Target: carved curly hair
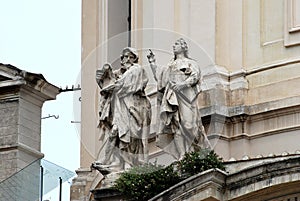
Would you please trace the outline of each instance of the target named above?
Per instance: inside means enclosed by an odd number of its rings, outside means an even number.
[[[180,45],[184,53],[184,55],[186,58],[190,58],[188,56],[188,46],[186,42],[183,38],[179,38],[179,39],[174,42],[176,43],[177,41]],[[176,55],[174,55],[174,59],[176,59]]]

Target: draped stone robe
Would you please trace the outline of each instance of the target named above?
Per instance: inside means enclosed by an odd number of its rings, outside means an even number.
[[[118,133],[118,138],[120,139],[119,146],[123,160],[130,165],[135,165],[143,163],[147,161],[147,141],[150,130],[151,112],[151,107],[150,102],[146,96],[144,90],[148,82],[148,79],[144,69],[138,64],[134,64],[127,69],[124,73],[120,74],[116,82],[116,87],[114,91],[113,104],[114,109],[113,116],[113,126],[117,127]]]
[[[104,165],[117,164],[124,166],[125,163],[131,166],[141,164],[147,162],[148,156],[147,144],[148,136],[150,131],[151,111],[151,107],[150,102],[145,94],[144,90],[147,84],[148,80],[146,76],[145,71],[139,64],[134,64],[127,69],[122,68],[113,72],[112,79],[109,80],[110,83],[103,87],[99,85],[102,89],[100,95],[100,108],[99,117],[100,139],[102,143],[98,156],[99,163]]]
[[[156,141],[158,146],[178,160],[182,158],[185,153],[200,148],[208,147],[208,142],[203,128],[200,114],[197,105],[197,97],[200,92],[200,80],[201,74],[200,69],[194,60],[187,58],[172,60],[161,75],[162,80],[158,80],[158,90],[163,92],[160,111],[160,123]],[[180,91],[172,90],[176,83],[186,84],[186,87]]]

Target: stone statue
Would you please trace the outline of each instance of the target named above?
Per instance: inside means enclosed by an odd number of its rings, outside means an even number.
[[[110,65],[106,64],[96,72],[96,81],[101,89],[100,94],[100,99],[99,124],[101,140],[103,141],[103,145],[100,150],[98,160],[93,166],[110,167],[119,164],[121,169],[144,163],[148,160],[147,156],[148,152],[147,147],[147,139],[150,131],[151,111],[151,107],[150,102],[147,97],[144,90],[148,82],[148,79],[144,70],[138,63],[138,54],[135,48],[126,47],[128,48],[123,49],[121,57],[121,68],[117,70],[113,71]]]
[[[200,92],[200,85],[201,71],[196,61],[188,57],[188,46],[184,39],[180,38],[175,43],[173,46],[174,59],[173,57],[166,67],[158,69],[155,61],[155,57],[151,50],[149,55],[147,55],[148,59],[158,86],[158,93],[161,93],[160,108],[160,124],[156,140],[157,146],[164,150],[178,160],[182,159],[185,153],[187,152],[210,147],[209,141],[206,136],[199,111],[197,107],[197,97]]]
[[[116,134],[112,132],[113,108],[112,102],[113,100],[113,87],[116,80],[115,76],[113,73],[111,65],[107,63],[101,68],[96,71],[96,81],[101,90],[100,92],[99,111],[99,122],[98,127],[100,131],[99,136],[100,134],[100,141],[102,141],[102,146],[99,152],[98,157],[98,161],[94,164],[103,165],[108,165],[108,167],[115,166],[119,169],[120,161],[119,151],[115,148],[117,144],[117,138]]]

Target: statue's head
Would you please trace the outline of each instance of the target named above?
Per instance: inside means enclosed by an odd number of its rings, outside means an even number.
[[[121,55],[121,61],[122,63],[128,61],[132,62],[133,63],[137,63],[139,58],[138,55],[138,53],[136,49],[131,47],[127,47],[123,49]]]
[[[176,40],[173,46],[173,49],[175,56],[176,59],[176,54],[180,53],[184,53],[185,56],[188,57],[188,46],[186,42],[183,38],[178,38],[180,39]]]

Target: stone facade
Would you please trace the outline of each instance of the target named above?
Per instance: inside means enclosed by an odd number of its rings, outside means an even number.
[[[59,92],[59,89],[55,86],[47,82],[41,74],[36,74],[27,72],[10,65],[0,64],[0,117],[0,181],[1,181],[11,176],[33,162],[43,157],[41,150],[41,111],[43,103],[48,100],[53,100]],[[39,172],[39,166],[36,166],[37,170],[35,171]]]
[[[93,72],[104,62],[114,62],[119,55],[119,51],[130,42],[132,46],[137,48],[141,57],[140,64],[149,70],[146,57],[148,48],[162,52],[156,51],[156,57],[160,59],[157,64],[162,66],[168,63],[170,56],[167,52],[175,40],[180,37],[187,39],[190,45],[191,57],[197,59],[201,67],[203,79],[202,92],[198,99],[203,122],[209,138],[214,147],[215,151],[227,161],[233,161],[256,160],[269,157],[293,154],[299,154],[300,148],[298,144],[300,125],[300,93],[298,85],[300,77],[300,45],[299,24],[300,0],[189,0],[185,1],[175,0],[158,1],[148,0],[131,0],[129,5],[122,0],[111,1],[83,0],[82,25],[82,80],[81,159],[81,168],[88,168],[95,159],[100,145],[97,127],[97,112],[98,91]],[[163,163],[171,160],[159,149],[155,146],[153,138],[149,140],[150,159]],[[147,90],[154,106],[156,97],[155,84]],[[129,30],[127,21],[121,16],[131,16]],[[155,136],[155,123],[151,127],[151,136]],[[154,109],[152,123],[156,121]],[[116,12],[119,16],[111,16]],[[230,200],[239,199],[226,197]],[[270,188],[271,192],[277,188]],[[253,194],[260,190],[256,189]],[[271,200],[276,198],[265,198]]]

